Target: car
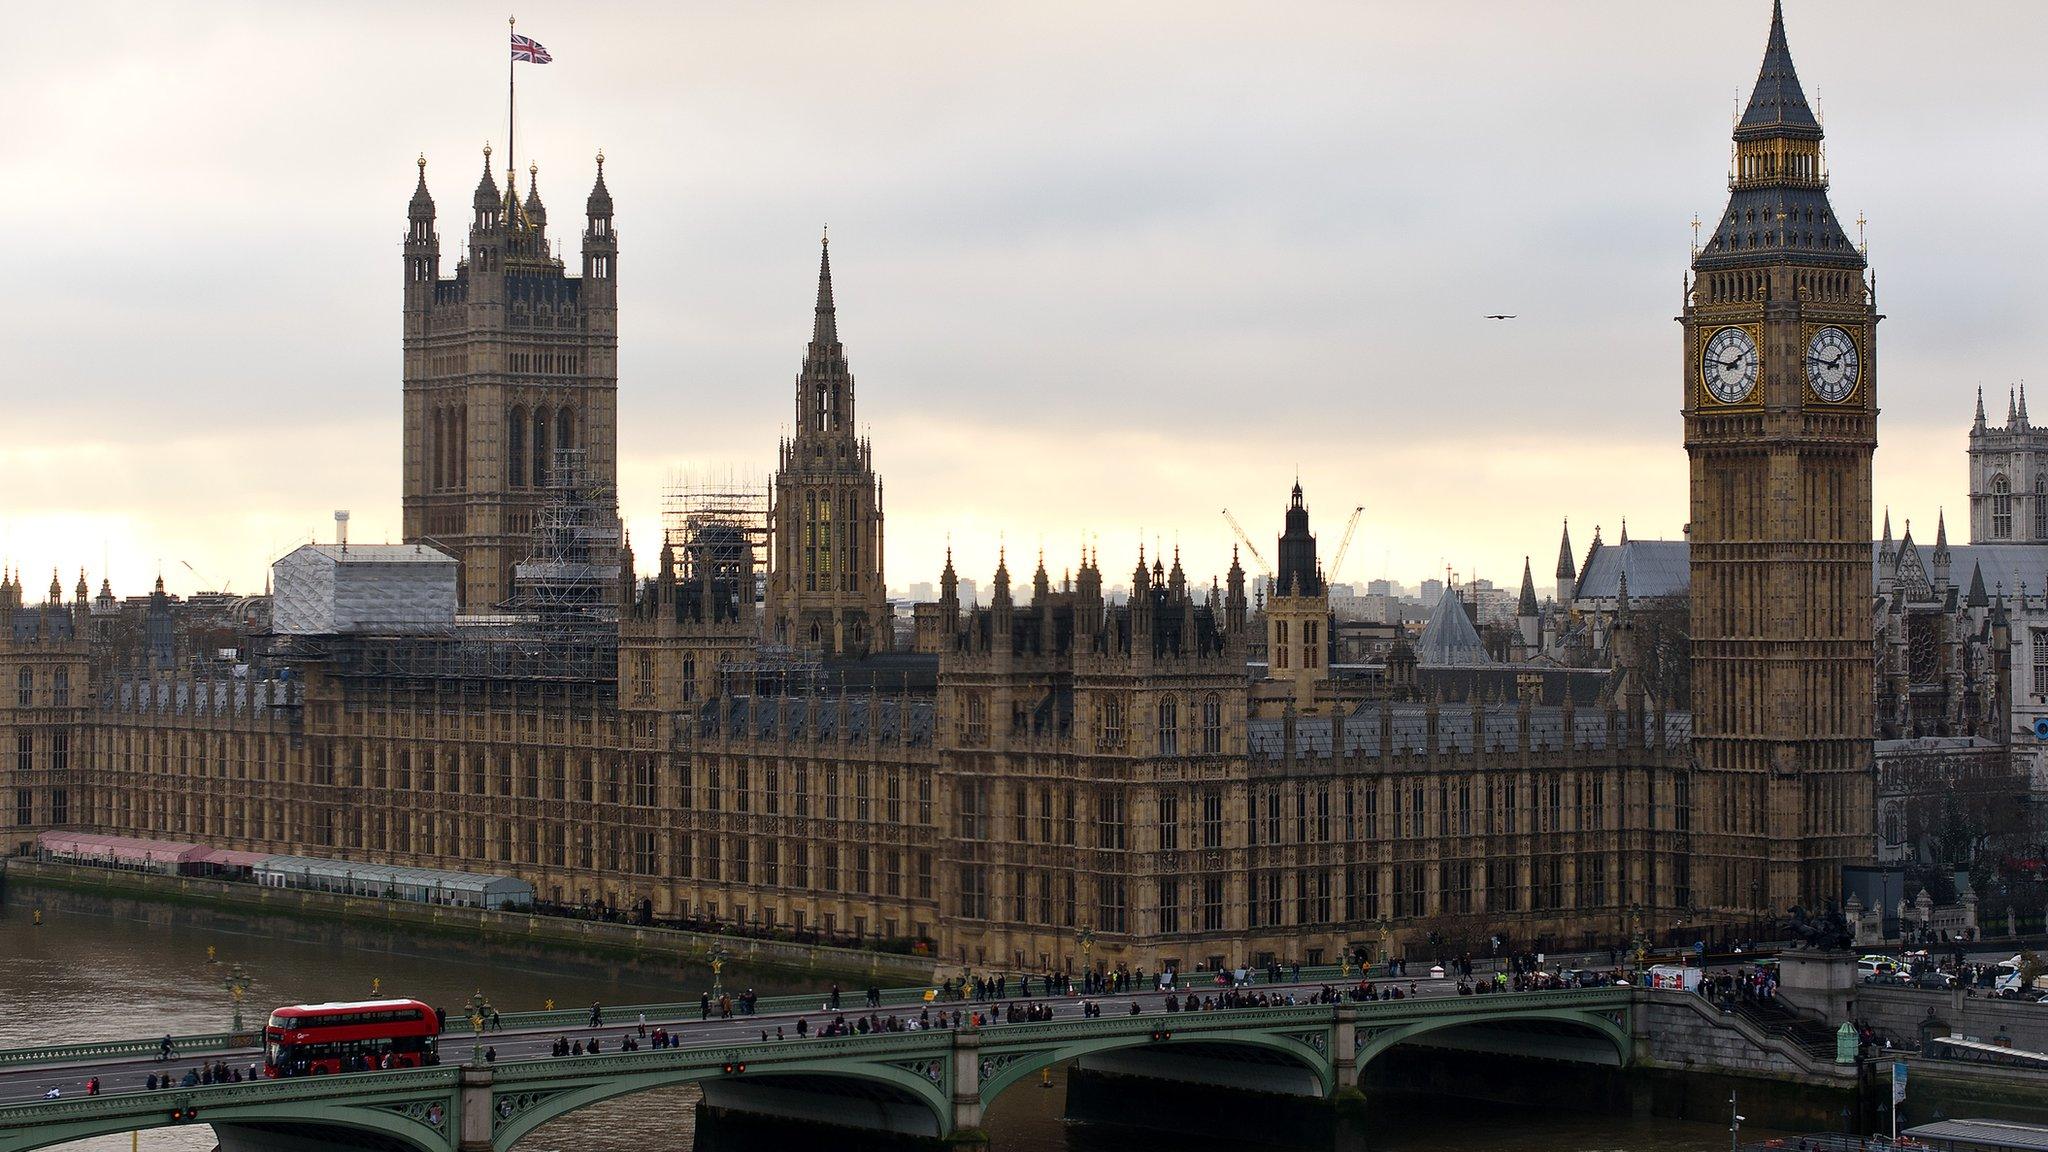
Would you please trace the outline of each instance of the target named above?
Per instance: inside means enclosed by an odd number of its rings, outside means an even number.
[[[1916,986],[1924,989],[1947,990],[1954,988],[1956,982],[1954,977],[1948,973],[1937,971],[1925,971],[1912,978],[1912,983]]]

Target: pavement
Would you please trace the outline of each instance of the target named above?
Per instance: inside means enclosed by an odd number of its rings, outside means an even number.
[[[224,1060],[248,1077],[252,1064],[260,1077],[261,1049],[253,1046],[157,1061],[149,1057],[127,1057],[53,1065],[33,1065],[0,1071],[0,1104],[35,1102],[55,1087],[66,1098],[85,1095],[86,1080],[98,1075],[101,1095],[146,1091],[146,1078],[167,1073],[178,1077],[205,1064]],[[704,1047],[761,1042],[763,1031],[772,1042],[780,1026],[787,1044],[805,1043],[794,1032],[797,1019],[805,1019],[814,1038],[819,1027],[844,1014],[849,1024],[864,1016],[915,1018],[924,1005],[898,1005],[869,1010],[860,994],[844,995],[838,1013],[822,1006],[816,1011],[767,1013],[704,1021],[696,1011],[646,1021],[650,1032],[659,1025],[680,1038],[682,1047]],[[604,1055],[623,1051],[622,1039],[638,1032],[638,1019],[608,1020],[601,1027],[508,1028],[484,1034],[485,1046],[495,1048],[498,1062],[551,1058],[551,1047],[560,1036],[573,1041],[600,1038]],[[1014,997],[1000,1001],[933,1003],[932,1013],[997,1008],[1008,1003],[1052,1005],[1055,1020],[1082,1018],[1084,1000],[1094,999],[1105,1016],[1129,1014],[1130,1003],[1137,1002],[1141,1013],[1163,1012],[1167,993],[1147,991],[1115,995]],[[1396,980],[1374,977],[1375,986],[1413,987],[1418,996],[1457,995],[1454,978],[1432,979],[1426,976]],[[473,1043],[467,1035],[444,1035],[440,1048],[444,1063],[464,1063],[472,1057]],[[1255,984],[1247,993],[1293,992],[1304,1000],[1322,990],[1323,982]],[[1178,995],[1212,995],[1220,990],[1213,984],[1184,981]],[[1355,980],[1334,985],[1340,989],[1355,986]],[[52,1037],[52,1043],[66,1043],[66,1038]],[[94,1037],[79,1037],[75,1042],[90,1042]],[[983,1028],[1007,1027],[999,1022]]]

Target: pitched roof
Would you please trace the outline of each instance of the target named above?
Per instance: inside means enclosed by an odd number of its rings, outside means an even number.
[[[1738,135],[1763,136],[1793,134],[1819,136],[1821,127],[1808,105],[1794,67],[1783,23],[1782,2],[1774,0],[1772,21],[1758,78],[1749,103],[1738,125]]]
[[[1606,545],[1592,552],[1578,580],[1576,598],[1613,599],[1618,595],[1621,576],[1625,571],[1630,595],[1637,599],[1685,595],[1689,586],[1689,547],[1686,541],[1634,539],[1624,544]]]
[[[1462,665],[1492,663],[1456,591],[1448,588],[1440,598],[1415,648],[1418,663],[1422,665]]]

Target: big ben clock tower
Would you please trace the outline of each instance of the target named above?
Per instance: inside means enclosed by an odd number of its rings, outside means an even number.
[[[1775,3],[1767,47],[1753,95],[1735,130],[1728,208],[1694,259],[1682,317],[1685,440],[1690,462],[1690,595],[1695,772],[1659,804],[1673,812],[1672,829],[1690,834],[1690,853],[1675,857],[1654,898],[1730,916],[1816,907],[1841,895],[1841,868],[1873,856],[1871,468],[1876,441],[1876,314],[1861,251],[1849,241],[1828,201],[1822,127],[1810,110],[1792,64],[1779,3]]]

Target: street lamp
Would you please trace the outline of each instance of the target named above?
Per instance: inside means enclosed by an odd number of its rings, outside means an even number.
[[[1391,923],[1387,917],[1383,916],[1378,920],[1379,936],[1380,958],[1382,962],[1387,964],[1390,975],[1392,970],[1392,960],[1390,950],[1390,939]]]
[[[1730,1103],[1731,1123],[1730,1127],[1731,1139],[1731,1152],[1737,1152],[1739,1145],[1739,1133],[1741,1124],[1746,1118],[1737,1112],[1737,1097],[1735,1092],[1731,1090]]]
[[[1631,903],[1630,910],[1632,938],[1631,947],[1636,967],[1641,968],[1644,962],[1646,953],[1646,942],[1643,932],[1643,915],[1640,903]]]
[[[1083,926],[1078,935],[1083,961],[1084,981],[1092,976],[1092,966],[1091,957],[1095,936],[1092,926]]]
[[[248,988],[253,984],[253,979],[246,971],[241,963],[237,962],[232,966],[231,970],[222,980],[222,986],[230,993],[232,1004],[232,1020],[231,1031],[237,1033],[243,1031],[242,1003]]]
[[[722,945],[714,948],[709,957],[709,961],[714,977],[714,981],[711,991],[714,1000],[722,998],[724,991],[722,981],[722,970],[726,962],[730,959],[730,955]]]

